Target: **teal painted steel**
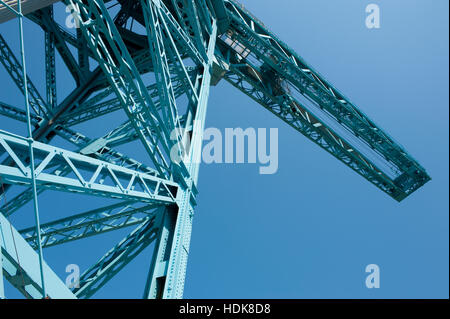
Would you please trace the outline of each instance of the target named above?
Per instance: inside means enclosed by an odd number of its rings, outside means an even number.
[[[161,214],[156,214],[156,216],[152,216],[148,218],[139,226],[119,243],[103,256],[100,260],[81,275],[79,288],[74,289],[75,295],[79,298],[89,298],[99,289],[112,278],[136,256],[156,239],[156,234],[161,224]]]
[[[0,240],[1,255],[3,260],[3,272],[6,279],[28,298],[42,298],[43,296],[40,271],[38,266],[39,262],[38,255],[9,222],[4,216],[0,214],[0,221],[2,233]],[[72,299],[76,297],[72,293],[44,261],[43,268],[46,287],[46,295],[53,299],[55,298]],[[18,253],[16,255],[16,248]]]
[[[4,254],[0,253],[0,299],[5,299],[6,295],[5,297],[4,283],[3,268],[3,255]],[[1,223],[0,224],[0,234],[4,233],[3,232],[3,227]]]
[[[44,248],[54,246],[81,239],[140,224],[144,223],[148,218],[155,215],[157,209],[165,206],[155,203],[145,205],[132,201],[126,201],[96,209],[80,214],[74,215],[47,223],[41,225],[42,245]],[[19,231],[22,236],[29,242],[32,247],[36,247],[36,232],[35,228],[27,228]]]
[[[18,6],[17,4],[19,14],[18,18],[19,24],[19,34],[21,62],[22,70],[22,77],[24,89],[24,95],[27,118],[27,129],[28,133],[27,140],[29,153],[28,151],[30,166],[29,164],[31,181],[31,187],[33,195],[33,204],[35,221],[36,237],[36,241],[39,259],[39,264],[41,283],[42,293],[44,298],[47,298],[43,266],[43,253],[41,241],[39,208],[37,196],[37,188],[35,162],[35,156],[33,146],[32,130],[31,117],[31,113],[28,95],[28,88],[25,58],[23,28],[23,14],[21,1],[18,1]]]
[[[27,139],[0,130],[0,144],[13,161],[13,167],[0,164],[0,176],[4,182],[11,184],[28,185],[32,183],[32,175],[39,187],[54,189],[62,191],[82,193],[98,196],[121,199],[132,199],[150,203],[173,204],[177,195],[179,185],[175,182],[125,168],[120,166],[94,159],[84,155],[37,142],[29,143]],[[18,154],[24,154],[29,144],[36,157],[41,160],[35,171],[31,169],[30,165],[21,161]],[[69,170],[75,176],[61,176],[60,172],[61,168]],[[60,168],[56,171],[51,169],[54,165]],[[83,175],[82,169],[89,173]]]
[[[352,168],[358,171],[371,182],[397,200],[401,201],[430,180],[424,168],[416,161],[395,141],[312,68],[291,49],[268,30],[260,21],[234,0],[225,1],[230,21],[230,27],[226,33],[221,36],[221,42],[234,52],[230,57],[226,51],[222,53],[229,57],[227,62],[240,65],[239,69],[245,69],[246,64],[251,73],[241,73],[239,81],[252,82],[261,87],[267,88],[272,87],[272,95],[278,99],[275,103],[284,108],[294,108],[294,118],[299,119],[300,116],[324,114],[333,118],[333,126],[328,125],[327,132],[318,132],[319,136],[328,135],[340,145],[341,151],[330,152]],[[370,154],[385,162],[387,169],[383,171],[373,162],[369,159],[367,154],[357,155],[358,159],[351,153],[355,150],[361,149],[360,141],[375,151]],[[347,135],[353,139],[345,141],[339,134],[337,128],[344,129]],[[304,97],[308,103],[300,104],[293,96],[294,92]],[[308,124],[327,126],[317,118],[311,122],[307,117]],[[357,161],[365,162],[361,167]],[[232,84],[237,81],[231,79]],[[229,75],[233,76],[232,70]],[[339,153],[348,153],[343,155]]]
[[[393,198],[401,201],[430,180],[425,170],[397,143],[386,133],[238,2],[233,0],[64,0],[64,5],[70,5],[79,24],[75,34],[55,21],[52,7],[42,8],[26,16],[45,32],[46,82],[45,101],[23,67],[0,34],[0,61],[30,106],[30,112],[0,101],[0,115],[29,124],[32,141],[0,130],[0,176],[6,193],[17,185],[31,185],[34,179],[38,188],[28,187],[0,207],[1,229],[8,223],[4,216],[9,216],[48,189],[121,199],[118,203],[41,224],[42,247],[49,247],[133,226],[137,228],[81,275],[80,287],[73,290],[77,298],[90,298],[150,244],[155,246],[143,294],[143,298],[182,298],[196,201],[199,164],[210,86],[224,79]],[[35,288],[25,288],[16,275],[19,264],[8,251],[7,265],[3,262],[4,277],[10,281],[27,297],[42,297],[42,286],[30,261],[37,257],[30,247],[37,247],[38,229],[28,228],[14,233],[20,242],[20,251],[26,258],[22,272]],[[127,118],[101,137],[90,138],[70,128],[122,110]],[[56,50],[77,86],[62,102],[57,102],[55,63]],[[49,296],[53,298],[73,297],[45,264],[43,273]],[[122,154],[114,148],[137,141],[144,146],[146,160],[141,162]],[[77,149],[72,151],[49,145],[57,135]],[[30,149],[40,162],[33,175],[29,159]],[[135,33],[131,21],[137,21],[143,28]],[[173,154],[181,156],[182,162],[174,160]]]

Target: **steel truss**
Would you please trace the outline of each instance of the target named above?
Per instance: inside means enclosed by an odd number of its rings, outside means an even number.
[[[26,100],[30,111],[0,101],[0,116],[28,124],[34,129],[28,139],[0,129],[0,196],[4,198],[19,185],[27,187],[0,206],[1,257],[0,262],[0,298],[4,297],[3,277],[28,298],[90,298],[149,245],[155,245],[143,294],[143,298],[182,298],[194,214],[201,149],[210,87],[224,79],[396,200],[401,201],[430,180],[425,170],[397,143],[256,18],[235,0],[66,0],[60,1],[71,9],[77,28],[72,30],[56,22],[58,4],[32,5],[34,0],[22,1],[26,18],[38,25],[45,35],[45,94],[41,94],[26,72],[23,53],[17,58],[0,33],[0,62]],[[41,249],[133,226],[137,227],[80,276],[80,286],[69,290],[44,261],[40,263]],[[73,215],[62,217],[41,225],[17,231],[7,218],[48,189],[114,199],[116,203]],[[92,123],[113,112],[123,112],[126,119],[100,137],[91,138],[73,129],[79,124]],[[66,97],[57,93],[56,53],[60,57],[76,85]],[[137,161],[116,149],[137,142],[144,146],[146,161]],[[0,10],[8,10],[21,18],[16,2],[0,1]],[[65,142],[67,148],[51,146],[56,136]]]

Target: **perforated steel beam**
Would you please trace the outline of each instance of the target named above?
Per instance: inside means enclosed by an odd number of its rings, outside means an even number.
[[[61,0],[21,0],[22,6],[22,13],[25,15],[50,5]],[[12,11],[8,9],[8,7],[0,3],[0,23],[3,23],[17,17]],[[13,9],[17,11],[18,4],[18,0],[5,0],[5,3]]]
[[[36,168],[36,180],[39,187],[71,192],[121,199],[134,199],[142,202],[153,203],[174,204],[179,184],[153,176],[89,157],[37,142],[31,143],[36,159],[42,160]],[[27,139],[0,130],[0,144],[4,150],[12,159],[16,167],[0,165],[0,176],[4,183],[27,185],[31,183],[30,169],[28,164],[22,162],[18,157],[18,153],[27,151],[28,143]],[[48,169],[62,164],[71,171],[72,176],[60,176],[61,171]]]

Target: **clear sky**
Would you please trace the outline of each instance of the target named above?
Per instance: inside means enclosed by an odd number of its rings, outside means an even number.
[[[225,82],[212,89],[206,127],[229,128],[279,128],[279,169],[276,175],[259,175],[256,165],[201,165],[198,204],[195,218],[185,288],[185,298],[448,298],[449,269],[448,172],[449,161],[448,136],[448,69],[448,0],[317,0],[311,1],[277,0],[246,0],[243,4],[386,131],[426,168],[433,180],[402,203],[397,203],[344,165]],[[63,277],[67,264],[78,263],[83,271],[132,230],[128,229],[44,250],[45,260]],[[95,297],[141,297],[150,260],[151,246],[101,290]],[[47,191],[39,198],[43,222],[90,208],[105,205],[105,201]],[[27,60],[31,77],[44,94],[43,39],[31,23],[25,25]],[[0,67],[0,100],[22,107],[23,100],[4,70]],[[370,30],[365,27],[365,7],[372,2],[381,8],[381,29]],[[365,267],[369,264],[378,264],[381,272],[381,288],[368,290],[365,285]],[[95,127],[81,126],[77,130],[94,136],[109,131],[109,121],[120,123],[114,114]],[[16,22],[0,25],[0,33],[17,49]],[[33,225],[31,205],[11,217],[15,225]],[[67,73],[58,70],[58,87],[61,100],[73,85]],[[0,118],[0,128],[24,134],[24,128]],[[7,297],[19,296],[8,285]]]

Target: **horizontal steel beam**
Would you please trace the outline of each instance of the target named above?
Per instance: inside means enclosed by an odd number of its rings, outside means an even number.
[[[31,142],[35,158],[42,161],[36,167],[36,178],[38,186],[58,190],[91,195],[122,199],[133,199],[141,202],[171,204],[175,203],[175,199],[179,184],[150,175],[72,152],[37,142]],[[19,159],[18,154],[26,152],[30,140],[0,130],[0,144],[14,162],[15,167],[0,164],[0,176],[4,183],[28,185],[31,181],[29,165]],[[70,170],[70,174],[65,177],[60,175],[60,171],[47,170],[48,167],[52,167],[62,164]]]
[[[27,121],[27,116],[25,111],[14,106],[10,105],[6,103],[0,102],[0,115],[5,116],[18,121],[25,122]],[[30,114],[31,123],[34,125],[38,123],[42,120],[42,118],[34,114]]]
[[[17,17],[18,1],[19,0],[4,0],[6,6],[0,2],[0,23],[3,23]],[[25,15],[50,5],[61,0],[21,0],[22,14]],[[14,9],[17,13],[16,13],[10,9]]]
[[[109,83],[138,134],[150,158],[161,175],[167,178],[171,175],[170,151],[175,142],[170,139],[170,133],[160,114],[156,108],[144,84],[135,62],[132,58],[111,18],[105,5],[102,1],[98,2],[86,2],[78,0],[64,1],[72,5],[80,22],[80,28],[86,40],[91,51],[95,53],[97,61]],[[156,132],[156,136],[152,135],[151,131]]]
[[[54,246],[81,239],[136,225],[141,224],[156,213],[154,211],[162,205],[155,204],[140,206],[136,203],[131,201],[126,201],[92,210],[81,214],[74,215],[47,223],[41,225],[42,248]],[[34,247],[36,246],[36,227],[30,227],[20,231],[24,238]]]

